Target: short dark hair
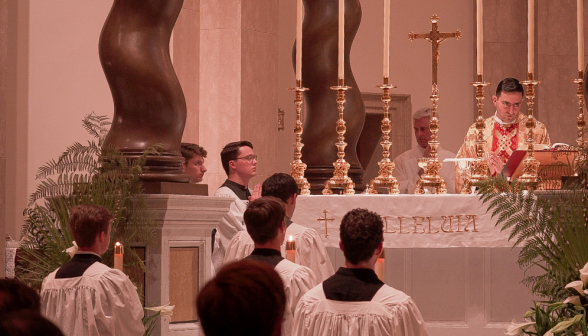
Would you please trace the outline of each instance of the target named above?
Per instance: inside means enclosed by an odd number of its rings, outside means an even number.
[[[227,265],[220,270],[215,277],[204,286],[197,297],[196,307],[204,333],[208,336],[238,336],[253,335],[266,336],[277,335],[280,331],[286,303],[286,296],[281,278],[271,266],[258,261],[242,260]]]
[[[224,170],[228,176],[229,173],[229,161],[237,159],[240,151],[240,147],[249,147],[253,150],[253,145],[248,141],[238,141],[236,142],[232,142],[228,144],[222,149],[221,154],[221,162]]]
[[[373,255],[379,244],[383,242],[383,222],[381,216],[376,213],[365,209],[357,208],[346,213],[341,222],[340,229],[340,237],[343,248],[344,255],[346,260],[355,265],[361,262],[369,260]]]
[[[181,153],[184,158],[186,163],[196,155],[198,155],[204,158],[206,158],[207,154],[207,151],[202,147],[196,144],[192,143],[181,143]]]
[[[0,279],[0,316],[4,315],[10,312],[26,309],[30,309],[40,313],[40,298],[36,291],[19,280],[6,278],[7,279]]]
[[[91,247],[94,243],[98,234],[107,231],[109,225],[114,218],[108,209],[98,205],[88,204],[73,206],[70,210],[70,215],[69,224],[71,231],[76,243],[79,247]]]
[[[275,173],[264,181],[262,185],[262,196],[272,196],[280,199],[285,202],[294,194],[298,194],[298,187],[294,178],[288,174],[282,173]]]
[[[254,242],[258,244],[263,244],[273,239],[277,236],[279,227],[283,223],[285,216],[285,204],[275,197],[267,196],[265,197],[261,197],[249,203],[249,204],[243,215],[244,221],[248,232]]]
[[[46,318],[41,315],[41,313],[33,310],[21,310],[13,312],[4,315],[0,315],[0,335],[13,336],[35,336],[39,335],[50,336],[64,336],[63,332],[54,324]]]
[[[502,92],[520,92],[524,98],[525,93],[524,89],[522,85],[517,79],[513,78],[504,78],[498,85],[496,89],[496,97],[498,97],[499,98]]]

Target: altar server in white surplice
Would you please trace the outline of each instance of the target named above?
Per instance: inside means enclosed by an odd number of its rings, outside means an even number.
[[[262,185],[262,196],[272,196],[284,201],[286,212],[285,225],[286,223],[286,238],[288,240],[291,235],[295,242],[296,248],[295,262],[300,265],[306,266],[313,270],[319,281],[323,281],[335,273],[331,262],[323,242],[316,230],[294,223],[290,219],[293,215],[295,210],[298,187],[293,177],[284,173],[276,173],[264,181]],[[232,239],[226,252],[224,262],[228,262],[242,259],[251,253],[255,247],[253,241],[246,232],[239,232]],[[285,256],[285,242],[281,247],[282,256]]]
[[[334,275],[305,294],[300,301],[295,311],[294,330],[293,335],[324,336],[377,336],[381,335],[394,336],[414,336],[427,335],[424,321],[415,303],[408,295],[389,286],[380,281],[374,271],[375,263],[383,248],[383,221],[379,215],[366,209],[353,209],[342,218],[340,229],[340,247],[345,257],[345,267],[341,267]]]
[[[400,193],[405,194],[414,194],[416,188],[416,184],[424,170],[418,166],[418,159],[422,157],[430,157],[430,148],[429,144],[432,134],[429,127],[430,118],[432,117],[432,108],[423,108],[413,114],[413,127],[417,142],[417,146],[397,156],[393,161],[395,165],[393,175],[398,179]],[[437,156],[442,165],[440,172],[440,176],[444,179],[448,193],[455,193],[455,166],[453,162],[442,162],[447,158],[455,158],[455,154],[438,146]]]
[[[286,230],[284,221],[285,217],[285,208],[283,202],[273,197],[262,197],[251,202],[244,214],[244,218],[247,230],[255,244],[255,249],[245,260],[255,260],[272,265],[283,281],[287,299],[287,304],[285,309],[282,335],[291,336],[294,309],[302,296],[319,282],[312,270],[307,267],[293,263],[281,256],[280,248],[284,240]]]
[[[81,205],[71,208],[69,225],[79,250],[71,260],[45,278],[41,290],[41,312],[58,326],[66,336],[90,335],[95,336],[116,335],[141,336],[144,332],[142,321],[143,309],[135,287],[122,271],[108,267],[101,262],[101,256],[109,247],[112,216],[107,209],[96,205]]]
[[[213,196],[222,197],[228,197],[234,200],[230,207],[229,211],[221,218],[217,230],[213,232],[214,243],[214,247],[212,255],[212,261],[214,268],[218,271],[222,265],[227,246],[236,233],[245,230],[243,219],[243,214],[249,202],[261,196],[261,185],[255,185],[253,192],[248,188],[249,181],[256,175],[257,155],[254,154],[252,144],[247,141],[240,141],[227,144],[221,152],[221,161],[223,168],[227,174],[228,178],[215,192]]]

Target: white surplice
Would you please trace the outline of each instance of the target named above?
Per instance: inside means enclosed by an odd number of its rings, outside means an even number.
[[[292,326],[295,308],[304,294],[319,283],[314,273],[310,268],[293,263],[286,259],[284,259],[275,266],[275,270],[280,276],[283,282],[287,300],[284,316],[284,323],[282,328],[283,334],[281,335],[288,336],[292,335]]]
[[[418,145],[417,146],[397,156],[393,161],[395,165],[393,176],[398,179],[400,193],[405,194],[414,194],[416,188],[416,184],[420,177],[418,173],[421,168],[418,165],[418,159],[422,157],[425,149]],[[453,162],[443,162],[444,159],[449,158],[455,158],[455,154],[449,151],[444,149],[439,146],[437,157],[442,164],[440,175],[444,180],[446,184],[447,193],[455,193],[455,166]]]
[[[123,272],[109,267],[99,262],[95,262],[79,277],[56,279],[57,270],[53,272],[44,279],[41,292],[41,312],[59,327],[66,336],[104,336],[108,335],[117,336],[142,336],[144,332],[144,327],[141,320],[144,313],[135,287]]]
[[[324,281],[335,273],[332,264],[325,248],[324,243],[315,229],[305,227],[292,222],[286,229],[286,240],[291,235],[295,241],[296,250],[295,257],[296,264],[302,265],[310,268],[314,273],[319,281]],[[226,250],[223,264],[243,259],[249,255],[254,249],[254,242],[246,231],[239,231],[231,240]],[[282,256],[285,257],[285,241],[281,249]]]
[[[240,231],[244,231],[245,227],[243,219],[243,215],[249,202],[239,199],[237,195],[229,188],[223,186],[216,190],[214,194],[215,197],[228,197],[233,199],[234,201],[230,206],[229,211],[223,216],[219,222],[215,239],[215,247],[212,256],[212,263],[217,273],[222,266],[226,251],[227,248],[232,238]]]
[[[413,300],[406,294],[384,284],[370,301],[357,301],[351,302],[330,300],[326,299],[322,283],[308,292],[300,301],[295,312],[293,336],[367,336],[427,336],[424,319]]]

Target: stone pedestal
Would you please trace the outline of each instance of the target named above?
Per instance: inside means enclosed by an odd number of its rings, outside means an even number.
[[[185,195],[147,195],[145,200],[156,216],[156,232],[152,245],[146,247],[146,264],[147,272],[145,276],[146,291],[145,300],[145,306],[176,305],[173,316],[162,317],[157,324],[154,335],[202,335],[195,311],[195,301],[198,291],[212,276],[213,271],[211,261],[212,241],[211,232],[217,225],[220,219],[228,210],[233,200],[229,198]]]

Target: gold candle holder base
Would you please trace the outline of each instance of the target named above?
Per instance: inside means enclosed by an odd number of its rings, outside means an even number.
[[[333,193],[332,188],[342,188],[345,195],[350,195],[355,194],[355,185],[348,175],[350,164],[344,160],[345,154],[344,150],[347,145],[345,139],[346,127],[344,117],[345,91],[352,88],[344,85],[344,78],[338,78],[338,85],[330,88],[337,91],[337,99],[339,115],[336,128],[338,135],[338,142],[335,144],[338,150],[337,154],[338,158],[333,164],[335,169],[333,175],[333,177],[326,181],[322,194],[325,195],[332,195]]]
[[[294,161],[290,163],[291,169],[291,175],[295,180],[300,190],[300,195],[310,195],[310,185],[304,175],[307,165],[303,163],[301,159],[302,155],[301,150],[304,145],[301,140],[301,136],[303,132],[303,125],[301,121],[302,102],[303,104],[302,93],[309,90],[303,87],[299,78],[296,82],[296,87],[288,89],[295,92],[295,98],[294,102],[296,107],[296,119],[294,128],[295,138],[295,142]]]
[[[476,161],[472,162],[470,166],[470,175],[468,181],[463,181],[463,186],[461,192],[463,194],[470,194],[472,191],[471,186],[479,185],[480,183],[489,179],[491,174],[488,160],[485,155],[485,150],[486,142],[483,137],[485,126],[483,115],[484,99],[485,99],[484,88],[491,84],[488,82],[484,82],[482,74],[477,74],[477,81],[471,83],[476,89],[476,95],[478,115],[475,126],[478,132],[475,143],[476,145]]]
[[[391,100],[390,94],[390,90],[396,88],[395,84],[390,86],[388,77],[384,77],[383,81],[383,85],[377,87],[383,90],[382,99],[384,112],[384,116],[381,123],[381,128],[383,136],[382,142],[380,143],[383,149],[382,158],[378,163],[380,169],[377,177],[371,180],[368,187],[365,192],[367,194],[378,194],[377,188],[387,188],[390,194],[399,194],[398,183],[397,179],[393,176],[393,172],[395,165],[390,159],[390,146],[392,145],[389,134],[391,130],[389,115],[389,104]]]
[[[527,87],[526,95],[528,108],[528,119],[525,126],[528,128],[528,134],[526,142],[528,146],[527,152],[527,156],[523,162],[523,173],[518,180],[523,186],[531,188],[536,188],[539,183],[538,171],[540,163],[534,156],[534,143],[533,130],[536,124],[533,113],[534,109],[535,88],[540,82],[534,80],[534,73],[528,73],[527,80],[520,83]]]
[[[586,145],[585,131],[586,125],[586,120],[584,112],[585,101],[583,91],[583,79],[584,75],[582,70],[580,70],[577,78],[572,81],[578,86],[577,93],[579,109],[579,113],[577,119],[578,137],[576,141],[578,145],[578,154],[574,160],[573,166],[574,168],[574,173],[578,175],[578,167],[586,162],[588,158],[584,152]]]
[[[419,159],[419,165],[424,171],[420,178],[416,184],[415,194],[425,194],[425,187],[431,187],[435,189],[430,193],[437,194],[446,194],[447,192],[445,181],[439,174],[442,164],[437,158],[438,146],[441,144],[437,140],[437,135],[439,128],[439,120],[437,114],[438,102],[439,101],[437,84],[433,84],[430,98],[432,102],[432,118],[431,116],[429,127],[431,131],[431,139],[429,142],[431,149],[429,158],[423,158]]]

